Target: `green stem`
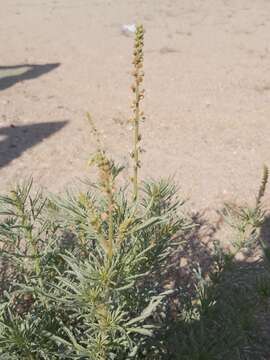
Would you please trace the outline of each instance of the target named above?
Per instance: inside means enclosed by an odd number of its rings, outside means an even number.
[[[110,169],[110,173],[107,180],[107,184],[106,189],[107,187],[108,203],[108,255],[109,259],[111,259],[113,255],[113,247],[114,227],[113,220],[114,202],[114,198],[113,191],[114,183],[112,174]]]
[[[133,185],[133,200],[137,202],[138,194],[138,175],[139,155],[139,151],[138,147],[139,139],[139,118],[140,110],[139,106],[140,98],[139,89],[139,85],[137,82],[135,97],[136,96],[135,103],[135,107],[134,128],[134,164]]]
[[[32,254],[35,258],[34,267],[35,273],[38,279],[38,283],[41,289],[43,289],[43,282],[41,276],[41,272],[40,259],[37,245],[33,239],[32,228],[30,225],[28,228],[27,226],[27,236],[29,240],[31,246]],[[47,301],[43,295],[42,296],[42,301],[45,308],[48,308],[47,303]]]
[[[27,351],[27,356],[29,360],[35,360],[35,356],[32,355],[30,351]]]
[[[109,195],[109,201],[108,218],[108,225],[109,227],[108,232],[109,236],[108,237],[109,243],[109,247],[108,254],[109,258],[112,258],[113,254],[113,200],[111,192]]]

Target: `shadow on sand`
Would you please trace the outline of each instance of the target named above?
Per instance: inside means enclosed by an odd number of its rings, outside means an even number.
[[[4,139],[0,139],[0,168],[1,168],[7,165],[13,160],[21,156],[23,152],[47,138],[56,132],[60,130],[66,125],[68,121],[61,121],[57,122],[46,122],[42,123],[25,125],[21,126],[12,126],[4,127],[0,128],[0,137]]]
[[[60,63],[50,63],[48,64],[44,64],[40,65],[34,64],[23,64],[11,66],[0,66],[0,91],[8,88],[14,85],[19,82],[26,80],[34,79],[43,75],[55,69],[60,66]]]

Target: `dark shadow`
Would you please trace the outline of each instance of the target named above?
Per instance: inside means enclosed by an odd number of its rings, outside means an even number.
[[[205,212],[196,212],[189,214],[193,227],[184,236],[184,241],[178,251],[173,256],[171,260],[173,265],[170,270],[170,279],[176,288],[183,288],[191,294],[195,291],[195,285],[193,280],[194,274],[194,269],[200,268],[202,275],[209,273],[213,262],[212,256],[213,250],[213,245],[217,240],[217,233],[220,229],[222,225],[221,219],[217,219],[216,222],[210,222],[207,218]]]
[[[259,246],[240,258],[231,258],[213,251],[213,244],[218,241],[218,232],[224,225],[222,219],[214,223],[209,222],[202,213],[197,213],[191,216],[195,226],[186,236],[186,241],[176,258],[176,263],[180,265],[174,274],[175,293],[169,315],[169,321],[165,323],[164,330],[159,337],[166,345],[167,352],[163,359],[178,360],[270,360],[270,219],[267,215],[260,231],[259,239],[263,240],[268,250],[268,260],[262,256]],[[201,273],[193,272],[200,267]]]
[[[18,82],[20,82],[26,80],[34,79],[43,75],[55,69],[60,66],[60,63],[51,63],[49,64],[38,65],[34,64],[25,64],[10,66],[0,66],[0,91],[8,88],[14,85]],[[17,74],[15,73],[14,75],[10,74],[1,76],[1,72],[4,70],[11,72],[12,70],[16,71],[17,70],[23,70],[24,68],[27,70],[22,73]]]
[[[265,243],[270,247],[270,215],[267,215],[264,220],[263,224],[262,224],[260,232],[260,236],[261,240]]]
[[[66,125],[68,121],[62,121],[58,122],[49,122],[19,126],[12,125],[8,127],[4,127],[0,128],[0,168],[6,166],[13,160],[19,157],[23,152],[39,143],[61,129]],[[1,140],[1,136],[5,136],[3,140]]]
[[[190,306],[186,304],[189,311],[180,318],[171,320],[169,333],[162,334],[169,343],[169,360],[264,360],[269,359],[270,349],[269,326],[270,317],[269,306],[270,277],[264,266],[263,261],[257,262],[250,262],[245,261],[235,261],[230,267],[219,272],[216,280],[210,283],[197,283],[199,296],[190,299]],[[183,293],[178,296],[183,297]]]

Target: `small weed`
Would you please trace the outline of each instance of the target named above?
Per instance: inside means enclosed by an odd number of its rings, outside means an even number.
[[[0,359],[41,360],[75,359],[106,360],[150,359],[159,360],[214,360],[264,359],[270,348],[269,343],[258,325],[258,318],[267,313],[270,294],[269,267],[265,267],[262,274],[253,263],[248,264],[238,261],[236,255],[244,250],[262,246],[266,264],[270,264],[270,246],[260,238],[260,230],[265,221],[266,212],[261,205],[268,180],[268,168],[264,168],[262,182],[253,207],[226,206],[224,212],[229,223],[235,232],[231,251],[223,249],[219,242],[215,241],[209,252],[209,269],[205,271],[197,264],[190,264],[190,283],[186,286],[181,278],[173,279],[179,269],[175,265],[194,225],[182,210],[184,202],[178,197],[178,189],[172,180],[142,181],[140,177],[141,157],[141,125],[144,118],[141,106],[144,97],[143,82],[143,60],[144,30],[142,26],[137,26],[133,56],[133,96],[131,124],[133,129],[131,160],[133,164],[133,172],[127,188],[119,187],[118,176],[124,168],[116,164],[104,150],[99,132],[90,115],[86,114],[98,148],[89,163],[97,169],[98,180],[89,184],[84,192],[69,193],[65,196],[47,198],[41,192],[33,190],[32,180],[19,185],[7,195],[0,197],[0,295]]]

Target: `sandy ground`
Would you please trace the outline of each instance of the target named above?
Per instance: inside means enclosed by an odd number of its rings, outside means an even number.
[[[97,125],[103,132],[106,145],[116,159],[126,164],[128,159],[130,132],[124,123],[130,115],[130,101],[132,38],[122,33],[121,25],[142,22],[147,30],[145,45],[145,85],[147,94],[144,105],[147,118],[143,126],[144,153],[142,174],[147,177],[174,176],[181,186],[183,196],[190,198],[190,206],[198,209],[218,207],[225,200],[252,200],[260,179],[262,163],[270,164],[270,0],[264,0],[26,0],[0,0],[0,187],[3,191],[19,180],[32,174],[37,184],[53,191],[61,191],[78,178],[91,174],[85,163],[95,148],[85,117],[85,112],[90,111]]]

